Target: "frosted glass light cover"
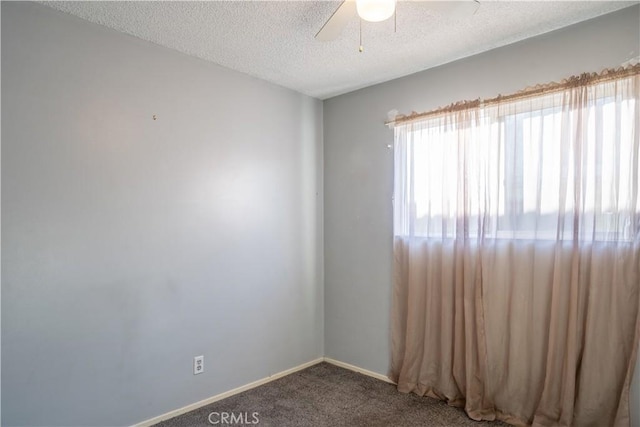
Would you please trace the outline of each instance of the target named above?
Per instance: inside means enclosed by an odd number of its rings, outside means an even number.
[[[372,22],[378,22],[383,21],[391,17],[395,10],[396,0],[356,0],[357,11],[359,16],[364,20]]]

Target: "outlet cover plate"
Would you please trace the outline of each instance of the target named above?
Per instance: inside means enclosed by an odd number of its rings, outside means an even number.
[[[196,356],[194,357],[193,370],[194,375],[200,374],[204,372],[204,357],[205,356],[201,355],[200,356]]]

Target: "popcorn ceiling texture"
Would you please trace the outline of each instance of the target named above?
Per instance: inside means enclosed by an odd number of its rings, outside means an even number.
[[[359,19],[353,19],[337,40],[330,42],[315,41],[314,36],[339,5],[340,1],[287,1],[127,2],[61,2],[42,2],[59,10],[160,45],[171,48],[321,99],[327,98],[443,64],[633,5],[639,2],[613,1],[565,1],[508,2],[484,1],[475,16],[460,18],[449,18],[431,9],[428,1],[399,1],[397,9],[397,33],[393,29],[393,19],[380,23],[362,23],[364,53],[359,53]]]

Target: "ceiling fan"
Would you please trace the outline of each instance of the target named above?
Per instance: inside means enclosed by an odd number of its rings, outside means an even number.
[[[336,10],[314,37],[320,41],[329,41],[337,39],[350,20],[358,15],[360,19],[371,22],[380,22],[390,18],[395,14],[397,0],[345,0]],[[425,1],[428,5],[429,9],[446,16],[451,17],[462,17],[474,15],[480,5],[479,0],[460,0],[456,1]]]

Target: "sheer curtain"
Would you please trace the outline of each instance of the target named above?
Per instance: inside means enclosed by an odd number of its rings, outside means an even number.
[[[395,257],[391,376],[400,390],[438,398],[463,407],[472,419],[500,419],[516,425],[552,426],[629,426],[629,391],[640,335],[640,143],[640,68],[619,77],[576,78],[550,91],[540,90],[538,95],[488,103],[469,103],[395,127],[394,253]]]

